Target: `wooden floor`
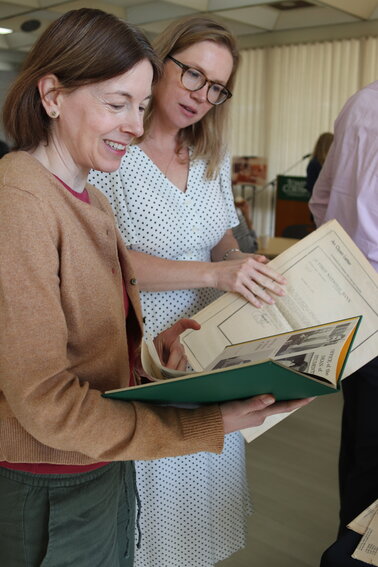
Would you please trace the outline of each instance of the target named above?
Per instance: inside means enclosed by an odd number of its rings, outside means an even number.
[[[323,550],[334,541],[337,529],[338,511],[337,467],[342,401],[341,393],[319,398],[306,407],[293,414],[247,446],[247,462],[254,513],[249,519],[247,547],[223,562],[218,563],[216,567],[319,567],[319,560]]]

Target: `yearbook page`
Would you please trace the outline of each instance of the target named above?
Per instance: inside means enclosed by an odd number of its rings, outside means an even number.
[[[375,357],[378,352],[378,275],[338,222],[333,219],[297,243],[269,263],[287,278],[286,293],[285,297],[277,297],[275,305],[265,305],[258,310],[237,294],[227,293],[192,317],[201,324],[201,329],[197,331],[189,330],[182,335],[181,340],[185,348],[191,366],[197,371],[205,369],[226,346],[254,339],[355,316],[362,315],[361,325],[344,373],[344,378]]]

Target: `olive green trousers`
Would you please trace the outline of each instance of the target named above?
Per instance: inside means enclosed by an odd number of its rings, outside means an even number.
[[[110,464],[90,472],[75,474],[35,474],[10,470],[0,467],[0,566],[5,567],[132,567],[134,558],[135,518],[135,504],[136,490],[134,462]]]

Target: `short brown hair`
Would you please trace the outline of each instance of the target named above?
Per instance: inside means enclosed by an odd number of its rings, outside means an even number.
[[[226,86],[232,91],[235,81],[235,77],[239,62],[239,53],[234,36],[227,28],[213,20],[205,17],[194,16],[181,19],[170,24],[154,41],[153,45],[159,57],[164,61],[167,56],[178,54],[192,45],[204,41],[212,41],[227,48],[233,59],[233,66],[231,74]],[[208,160],[207,177],[213,177],[218,169],[225,150],[224,138],[229,110],[229,105],[227,101],[223,105],[213,106],[205,116],[198,122],[180,132],[180,146],[189,145],[194,149],[190,159],[203,158]],[[145,123],[145,131],[147,134],[152,115],[154,104],[152,99],[152,103],[146,114]]]
[[[161,76],[161,64],[147,39],[142,32],[113,15],[100,10],[84,8],[70,11],[61,16],[48,27],[35,44],[25,61],[21,72],[8,93],[3,110],[4,127],[16,150],[33,150],[42,142],[48,143],[51,119],[44,110],[38,90],[38,82],[44,75],[55,74],[64,90],[73,90],[82,86],[107,80],[126,72],[143,59],[149,60],[153,68],[154,82]]]

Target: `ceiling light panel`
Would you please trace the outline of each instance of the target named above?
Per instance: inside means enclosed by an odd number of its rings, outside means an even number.
[[[27,7],[18,5],[14,5],[0,2],[0,19],[3,19],[13,17],[13,16],[27,12],[30,9]]]
[[[158,2],[151,2],[147,4],[130,6],[127,10],[127,19],[131,24],[140,25],[144,23],[152,22],[161,20],[174,19],[195,13],[197,13],[197,11],[185,6],[179,6],[179,5],[166,2],[156,1]]]
[[[362,19],[367,20],[372,16],[374,12],[377,7],[377,0],[326,0],[324,3],[329,6],[334,8],[340,10]]]
[[[175,4],[189,8],[193,9],[194,10],[205,12],[209,9],[208,4],[209,4],[208,0],[167,0],[168,3]]]
[[[208,0],[208,10],[215,11],[233,9],[242,8],[242,7],[258,5],[268,3],[269,0],[265,2],[261,0]]]
[[[167,19],[169,20],[163,20],[151,22],[143,23],[145,24],[140,24],[140,26],[144,32],[149,34],[156,35],[160,33],[174,20],[170,19]]]
[[[270,3],[269,6],[277,10],[283,11],[300,9],[307,8],[313,6],[313,4],[305,0],[280,0],[282,1],[274,2]]]
[[[229,18],[224,15],[229,13],[227,11],[223,11],[221,12],[212,12],[211,17],[215,19],[228,28],[236,37],[249,34],[253,35],[261,33],[267,31],[265,30],[250,24],[246,21],[241,21],[234,19]]]
[[[282,30],[303,28],[308,27],[323,26],[346,23],[357,22],[356,18],[347,14],[328,8],[313,7],[305,10],[297,10],[281,12],[277,21],[275,30]]]
[[[26,33],[22,32],[15,32],[6,37],[10,48],[15,48],[19,49],[21,48],[25,49],[30,49],[31,47],[39,37],[39,33],[37,32]]]
[[[269,7],[260,6],[244,8],[239,9],[227,10],[220,13],[223,17],[242,22],[247,23],[263,30],[273,30],[279,17],[279,12],[273,10]]]

